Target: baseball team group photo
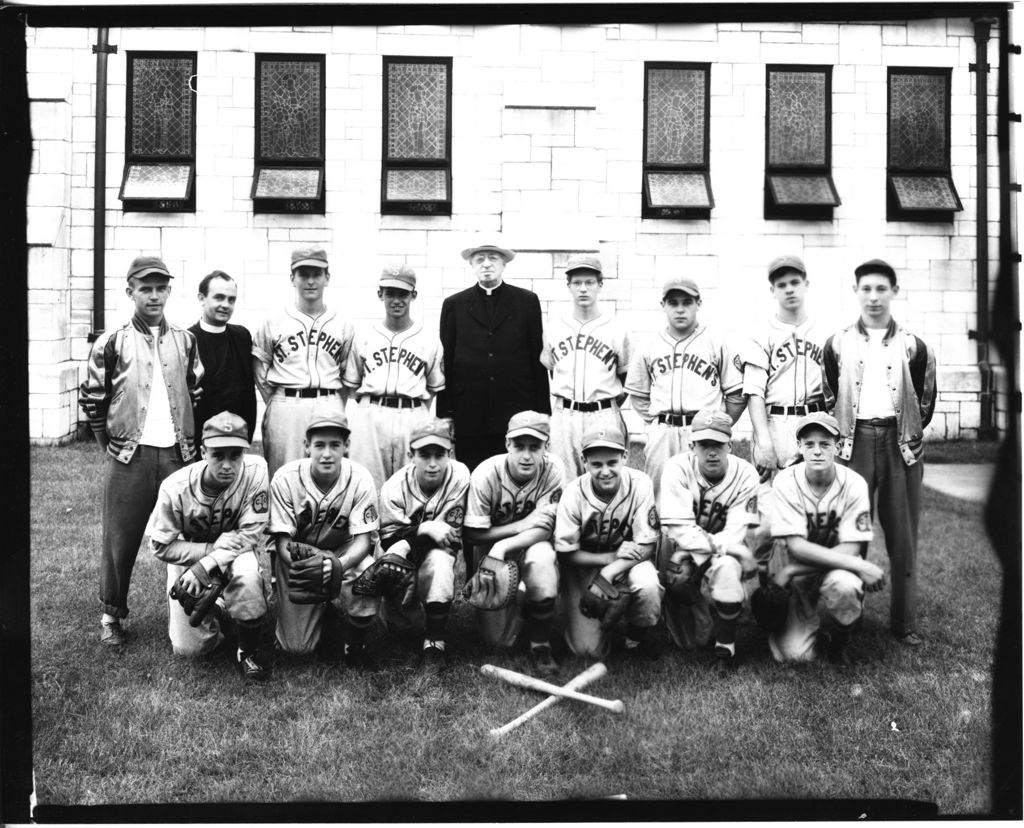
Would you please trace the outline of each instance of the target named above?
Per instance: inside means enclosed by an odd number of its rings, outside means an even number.
[[[12,297],[9,404],[0,407],[20,437],[10,464],[11,544],[0,560],[0,627],[12,645],[0,665],[0,810],[45,822],[507,822],[931,819],[1021,815],[1019,329],[1013,74],[1012,2],[941,3],[475,4],[331,4],[30,6],[0,17],[6,111],[0,143],[24,164],[1,257],[26,288]]]

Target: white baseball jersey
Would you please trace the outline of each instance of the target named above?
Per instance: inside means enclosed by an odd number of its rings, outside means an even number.
[[[579,402],[592,402],[619,396],[624,388],[618,375],[627,372],[632,356],[632,346],[629,333],[613,314],[603,313],[596,318],[585,322],[576,319],[570,314],[551,320],[545,331],[545,344],[541,356],[541,363],[550,370],[551,378],[550,389],[552,394]]]
[[[824,389],[822,365],[824,344],[831,332],[813,318],[808,318],[802,325],[792,325],[782,322],[773,313],[745,345],[742,357],[744,363],[743,394],[761,396],[767,405],[795,406],[824,401]]]
[[[421,489],[416,479],[416,467],[412,462],[400,469],[385,482],[380,492],[380,533],[382,542],[394,537],[411,536],[416,528],[425,521],[442,520],[457,530],[460,536],[465,517],[468,492],[470,484],[470,472],[465,464],[455,460],[450,460],[444,479],[436,490],[428,495]]]
[[[771,523],[773,537],[799,536],[828,549],[845,542],[866,542],[872,540],[872,526],[867,483],[859,474],[843,466],[835,465],[836,476],[828,490],[820,498],[812,492],[806,478],[806,468],[802,463],[782,470],[775,476],[773,484],[774,496]]]
[[[291,388],[341,389],[343,374],[354,334],[352,324],[338,316],[337,312],[327,308],[316,318],[308,316],[291,305],[279,314],[265,321],[256,331],[253,337],[252,355],[269,367],[266,380],[270,385]]]
[[[641,544],[656,542],[660,536],[660,526],[652,480],[645,474],[629,467],[621,467],[620,486],[618,491],[607,504],[594,493],[591,476],[587,474],[576,478],[568,486],[559,504],[555,526],[554,545],[557,552],[607,552],[617,550],[625,540]]]
[[[375,531],[379,524],[376,491],[369,473],[364,467],[346,458],[342,458],[339,478],[328,492],[323,492],[312,478],[310,458],[288,462],[282,466],[274,476],[270,486],[270,517],[267,530],[270,535],[284,534],[298,541],[329,550],[336,550],[357,535]]]
[[[699,469],[698,458],[694,452],[685,452],[669,459],[665,465],[661,481],[659,508],[662,524],[667,527],[696,525],[727,543],[744,543],[747,527],[759,524],[757,500],[759,477],[754,467],[742,458],[729,455],[723,479],[714,483],[706,479]]]
[[[192,565],[206,554],[185,544],[177,545],[175,541],[182,540],[188,543],[212,543],[224,533],[236,532],[249,542],[246,548],[236,551],[220,549],[210,554],[223,570],[243,551],[254,548],[264,532],[268,519],[268,478],[266,461],[257,455],[245,454],[238,476],[227,489],[215,494],[205,492],[200,483],[207,463],[200,461],[181,468],[164,479],[160,486],[155,507],[150,517],[146,532],[150,536],[151,548],[158,557],[168,563]],[[156,545],[164,546],[158,552]]]
[[[521,519],[541,506],[558,503],[565,488],[566,482],[564,467],[560,459],[546,452],[533,478],[522,486],[513,480],[507,469],[506,455],[496,455],[484,461],[472,472],[465,525],[472,528],[483,529],[509,524]]]
[[[649,399],[649,412],[652,417],[664,413],[682,414],[708,408],[725,409],[724,398],[739,395],[742,385],[741,363],[733,357],[721,336],[701,324],[684,340],[676,340],[663,329],[635,354],[629,368],[625,388],[629,394]]]
[[[444,387],[444,381],[441,344],[437,335],[427,333],[419,321],[403,332],[390,331],[381,321],[361,327],[356,332],[344,369],[343,382],[346,387],[356,389],[359,395],[388,396],[402,396],[427,402]]]

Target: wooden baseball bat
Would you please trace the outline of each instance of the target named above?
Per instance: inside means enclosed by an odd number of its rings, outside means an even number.
[[[493,737],[499,737],[519,726],[549,707],[561,701],[563,697],[556,695],[549,695],[547,698],[502,727],[491,729],[488,733]],[[602,662],[598,662],[568,682],[564,687],[571,690],[579,690],[607,674],[607,668]]]
[[[484,674],[498,678],[516,686],[580,701],[620,714],[624,712],[624,706],[621,700],[607,700],[555,685],[527,675],[493,665],[487,664],[481,666],[481,670]]]

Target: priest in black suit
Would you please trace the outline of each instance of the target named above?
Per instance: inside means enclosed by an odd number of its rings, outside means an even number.
[[[519,411],[530,410],[550,413],[548,373],[540,362],[542,346],[542,316],[538,297],[531,291],[506,283],[502,277],[506,264],[514,259],[516,252],[503,246],[494,235],[462,250],[462,257],[471,265],[477,284],[443,300],[440,318],[440,337],[444,352],[445,389],[437,397],[437,416],[454,418],[455,456],[472,469],[489,456],[505,453],[505,435],[510,417]]]
[[[198,297],[201,308],[201,318],[189,330],[196,336],[199,353],[205,372],[202,382],[202,394],[194,407],[197,454],[200,448],[203,423],[211,417],[226,410],[245,419],[250,442],[254,434],[256,415],[256,401],[251,358],[252,341],[250,333],[244,326],[228,323],[234,312],[237,298],[237,286],[235,280],[223,271],[215,270],[200,281]]]

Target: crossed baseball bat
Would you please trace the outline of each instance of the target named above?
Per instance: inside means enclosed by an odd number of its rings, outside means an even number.
[[[500,679],[515,686],[526,688],[549,694],[548,698],[540,702],[532,708],[500,728],[490,729],[489,734],[494,737],[498,737],[512,730],[564,698],[574,699],[620,714],[624,712],[624,706],[622,700],[609,700],[578,692],[585,686],[607,674],[607,667],[599,661],[561,687],[525,674],[488,664],[482,666],[480,671],[486,675]]]

